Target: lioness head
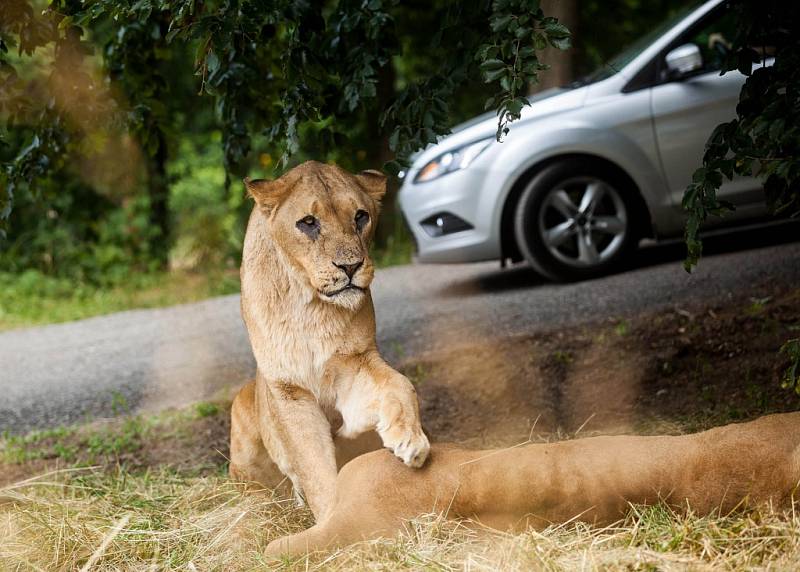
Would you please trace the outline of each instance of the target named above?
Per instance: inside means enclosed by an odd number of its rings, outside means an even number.
[[[274,181],[245,179],[245,183],[248,191],[269,221],[268,230],[274,242],[321,300],[354,310],[359,307],[374,276],[374,267],[368,252],[379,211],[379,202],[386,190],[386,177],[377,171],[365,171],[355,175],[335,166],[309,161],[292,169]]]

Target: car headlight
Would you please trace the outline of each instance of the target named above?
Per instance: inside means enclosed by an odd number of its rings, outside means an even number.
[[[486,139],[471,143],[450,151],[443,153],[427,163],[419,171],[414,180],[415,183],[426,182],[431,181],[449,173],[468,167],[476,157],[490,145],[495,138],[491,137]]]

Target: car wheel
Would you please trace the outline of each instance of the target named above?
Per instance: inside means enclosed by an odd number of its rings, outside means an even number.
[[[564,161],[546,167],[530,180],[523,191],[515,215],[515,236],[521,252],[529,263],[544,276],[557,281],[580,280],[602,275],[615,269],[637,243],[639,235],[635,226],[636,191],[610,169],[582,161]]]

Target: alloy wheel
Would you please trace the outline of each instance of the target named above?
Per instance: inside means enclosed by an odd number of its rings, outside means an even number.
[[[550,190],[541,204],[538,229],[544,244],[552,256],[563,263],[576,268],[585,268],[599,265],[612,258],[623,245],[628,231],[628,214],[624,202],[616,189],[604,181],[593,177],[576,177],[565,181]]]

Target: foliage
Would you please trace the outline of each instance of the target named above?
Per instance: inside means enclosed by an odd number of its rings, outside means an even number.
[[[403,225],[396,225],[393,230],[386,238],[384,244],[372,249],[371,256],[376,267],[380,268],[385,267],[407,264],[411,262],[414,252],[414,240],[409,230]]]
[[[316,137],[335,145],[344,133],[338,125],[346,125],[377,96],[378,71],[398,55],[393,13],[399,2],[341,0],[325,4],[322,10],[315,3],[225,0],[201,5],[192,0],[154,0],[130,4],[107,0],[83,3],[55,0],[40,18],[26,0],[14,0],[4,14],[0,30],[3,53],[15,46],[26,56],[53,43],[57,54],[69,52],[73,69],[81,67],[83,56],[91,51],[84,38],[88,32],[107,37],[103,54],[108,79],[129,97],[127,103],[108,107],[105,111],[126,122],[128,129],[137,134],[147,155],[157,155],[163,135],[164,98],[170,97],[165,82],[158,72],[159,46],[181,41],[197,47],[196,69],[201,91],[214,97],[223,135],[224,158],[227,171],[236,171],[251,150],[251,132],[261,129],[283,152],[284,162],[299,151],[299,130],[304,123],[325,124]],[[489,6],[484,2],[448,4],[441,7],[447,27],[454,31],[466,29],[465,24],[489,20],[491,28],[457,43],[436,74],[407,86],[381,116],[381,123],[392,132],[392,147],[404,157],[446,133],[450,123],[446,97],[477,72],[473,59],[482,67],[485,81],[498,83],[501,88],[496,97],[501,127],[520,115],[526,83],[534,80],[541,68],[535,54],[548,43],[566,48],[569,32],[552,18],[544,18],[536,0],[497,0]],[[9,112],[8,125],[33,125],[32,144],[5,166],[3,183],[6,190],[3,213],[7,218],[17,184],[23,180],[31,182],[48,175],[50,165],[65,159],[71,141],[79,141],[82,134],[64,116],[57,101],[51,113],[41,113],[26,99],[24,82],[20,81],[9,58],[3,57],[2,68],[16,90],[4,103],[9,110],[31,107],[28,114]],[[88,84],[87,75],[80,73],[70,75],[69,84]],[[52,75],[62,73],[55,57]]]
[[[533,12],[529,1],[508,1],[502,11],[496,8],[489,21],[493,33],[479,49],[477,58],[485,81],[489,83],[499,80],[500,91],[486,101],[485,109],[497,108],[498,126],[496,137],[498,141],[509,131],[508,124],[520,118],[523,107],[530,105],[526,96],[529,84],[536,81],[538,72],[547,67],[537,61],[536,50],[543,50],[548,44],[559,49],[567,49],[570,45],[570,35],[568,29],[554,18],[544,16],[541,10]]]
[[[171,261],[172,269],[183,269],[204,270],[235,267],[241,250],[244,233],[243,219],[250,204],[243,194],[224,192],[225,174],[222,162],[221,135],[220,131],[213,131],[208,134],[180,138],[175,156],[167,168],[171,182],[169,205],[172,215],[174,240]]]
[[[217,270],[237,265],[249,203],[238,189],[227,191],[228,174],[276,167],[279,158],[293,148],[292,162],[312,158],[332,160],[354,171],[390,160],[389,170],[402,169],[402,159],[455,124],[478,114],[487,96],[501,109],[501,124],[528,103],[523,93],[541,67],[532,48],[567,43],[563,26],[539,13],[537,2],[340,2],[327,2],[320,12],[308,3],[264,2],[225,3],[69,1],[10,0],[0,17],[0,36],[7,51],[1,57],[0,115],[5,121],[0,152],[5,188],[0,190],[6,240],[0,242],[0,269],[18,273],[30,269],[87,284],[112,288],[127,276],[164,268],[168,252],[170,268]],[[661,0],[655,4],[620,0],[612,4],[591,2],[581,6],[581,22],[602,20],[610,34],[596,34],[589,25],[574,56],[591,68],[660,18],[677,0]],[[408,262],[413,245],[389,199],[382,216],[374,255],[383,264]],[[482,49],[493,61],[481,68]]]
[[[763,179],[767,205],[774,215],[800,216],[800,3],[780,0],[731,0],[731,7],[738,12],[739,28],[724,61],[722,73],[737,70],[748,76],[742,88],[736,110],[737,118],[716,128],[708,140],[702,166],[694,173],[692,182],[684,193],[683,206],[688,214],[685,236],[688,250],[685,266],[688,272],[696,264],[702,252],[702,243],[698,235],[703,222],[711,215],[719,216],[735,207],[718,199],[716,193],[725,178],[731,179],[735,176],[756,176]],[[754,64],[761,64],[774,55],[773,65],[758,65],[754,70]]]
[[[782,386],[787,389],[792,389],[800,395],[800,338],[795,338],[787,341],[780,349],[781,353],[785,353],[789,360],[789,365],[784,372],[782,380]]]

